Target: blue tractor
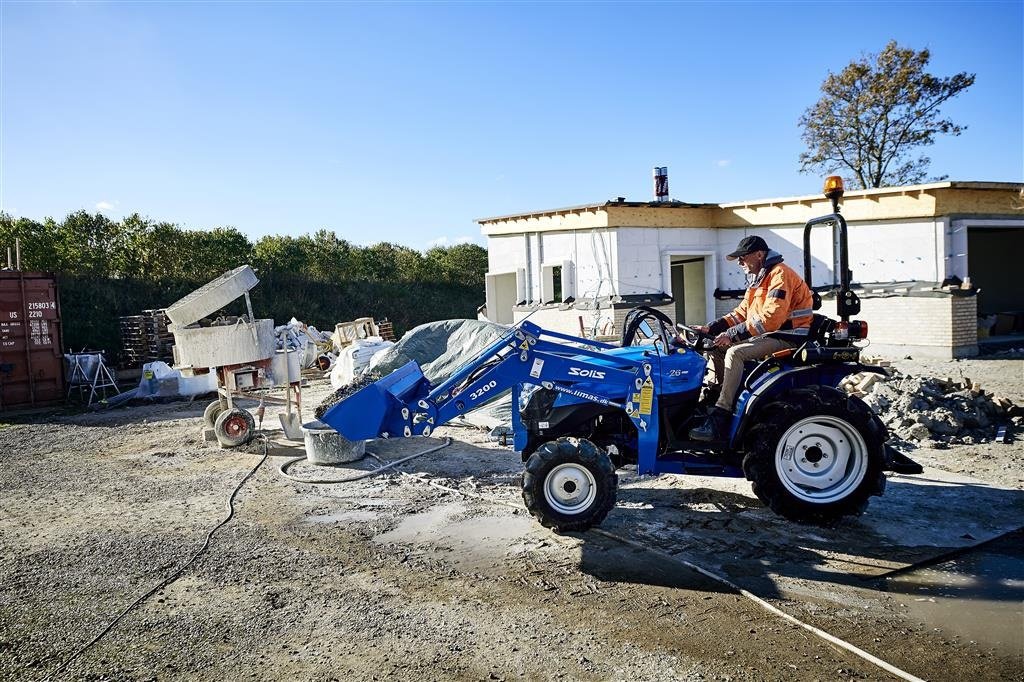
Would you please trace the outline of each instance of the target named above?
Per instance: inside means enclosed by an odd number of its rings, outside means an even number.
[[[316,416],[350,440],[430,435],[435,428],[512,390],[514,447],[525,463],[521,494],[528,509],[545,526],[560,532],[585,530],[601,522],[616,503],[617,468],[634,463],[640,475],[665,473],[748,478],[756,495],[775,512],[796,522],[826,524],[863,512],[870,497],[884,492],[886,470],[920,474],[922,468],[887,445],[886,427],[863,401],[840,390],[837,385],[851,373],[884,371],[859,363],[860,341],[868,336],[866,323],[849,319],[860,311],[860,302],[850,287],[845,219],[838,213],[842,187],[831,178],[825,189],[834,213],[807,222],[804,231],[804,273],[811,287],[810,233],[815,226],[832,226],[838,241],[840,283],[836,290],[838,321],[815,313],[810,333],[793,340],[800,345],[757,363],[749,363],[725,439],[715,442],[691,441],[687,434],[707,413],[701,395],[711,338],[694,328],[675,324],[658,310],[640,307],[627,314],[618,346],[548,331],[525,319],[442,383],[433,387],[414,361],[370,384],[368,379],[341,390],[318,408]],[[816,291],[815,310],[822,304]]]

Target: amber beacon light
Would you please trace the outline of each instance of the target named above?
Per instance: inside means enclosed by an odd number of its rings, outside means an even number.
[[[830,176],[826,178],[824,185],[824,195],[830,199],[837,199],[842,197],[844,193],[844,186],[842,176]]]

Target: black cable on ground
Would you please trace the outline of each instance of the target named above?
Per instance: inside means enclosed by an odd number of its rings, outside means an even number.
[[[300,483],[319,485],[353,482],[375,476],[384,471],[421,456],[443,449],[451,444],[452,440],[449,436],[443,444],[414,454],[403,458],[385,463],[374,453],[367,451],[366,455],[380,462],[382,466],[356,475],[335,479],[325,479],[321,478],[309,479],[300,478],[288,473],[287,468],[308,458],[304,455],[287,460],[278,467],[278,473],[289,480]]]
[[[55,670],[47,675],[43,680],[49,680],[65,670],[72,663],[109,633],[121,620],[150,597],[175,581],[208,549],[213,535],[234,517],[234,499],[242,487],[256,472],[268,458],[268,442],[265,435],[259,434],[262,444],[262,456],[255,466],[245,475],[232,491],[226,503],[227,515],[215,526],[208,532],[202,545],[190,558],[169,576],[156,585],[129,605],[100,632],[73,654],[62,662]]]

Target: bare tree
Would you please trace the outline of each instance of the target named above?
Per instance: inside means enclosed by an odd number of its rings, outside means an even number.
[[[923,154],[917,155],[916,148],[932,145],[937,134],[959,135],[966,127],[941,116],[939,106],[974,84],[975,75],[962,72],[944,79],[925,72],[931,53],[926,49],[919,51],[899,47],[895,41],[890,41],[880,53],[853,61],[838,74],[830,73],[821,86],[823,96],[802,115],[799,122],[807,149],[800,156],[801,172],[841,172],[849,174],[848,181],[860,189],[920,183],[926,180],[930,159]]]

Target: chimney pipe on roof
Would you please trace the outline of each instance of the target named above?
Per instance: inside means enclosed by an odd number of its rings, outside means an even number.
[[[668,167],[654,167],[653,172],[655,202],[664,202],[669,200],[668,175]]]

